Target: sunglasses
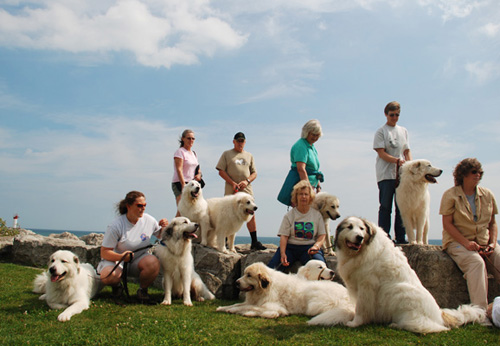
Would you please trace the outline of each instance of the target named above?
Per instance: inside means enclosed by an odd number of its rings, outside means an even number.
[[[145,208],[147,205],[147,203],[141,204],[137,203],[136,206],[139,208]]]
[[[187,140],[195,140],[195,137],[186,137]]]
[[[483,175],[484,172],[481,170],[472,170],[470,173],[474,175],[480,173],[478,174]]]
[[[389,113],[388,116],[393,117],[399,117],[400,115],[400,113]]]

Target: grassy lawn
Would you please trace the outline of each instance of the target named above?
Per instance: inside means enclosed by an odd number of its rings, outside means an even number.
[[[228,305],[234,302],[216,300],[211,302],[195,303],[195,307],[185,307],[180,300],[175,300],[172,306],[148,306],[133,304],[122,306],[115,304],[110,297],[110,289],[106,288],[94,299],[91,308],[81,314],[73,316],[69,322],[62,323],[57,321],[57,316],[61,311],[50,310],[45,302],[38,300],[38,295],[31,292],[33,278],[41,270],[7,263],[0,263],[0,305],[2,320],[0,324],[0,345],[216,345],[428,345],[500,345],[500,330],[495,328],[472,325],[439,334],[419,335],[382,326],[372,325],[354,329],[343,327],[311,327],[306,324],[308,318],[303,316],[293,316],[271,320],[245,317],[215,312],[216,307],[220,305]],[[154,289],[150,291],[156,300],[160,301],[163,296],[161,291]],[[130,291],[135,293],[137,286],[130,284]]]

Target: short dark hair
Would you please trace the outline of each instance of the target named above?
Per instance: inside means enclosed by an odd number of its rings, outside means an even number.
[[[126,214],[128,210],[127,207],[133,205],[137,198],[144,197],[146,196],[141,192],[137,191],[130,191],[125,197],[125,198],[118,203],[117,204],[117,212],[121,215],[122,215]]]
[[[385,108],[384,111],[385,114],[388,115],[390,111],[396,111],[401,109],[401,108],[400,104],[396,101],[391,101],[393,102],[388,103]]]
[[[454,178],[455,186],[461,186],[463,183],[463,179],[473,170],[483,171],[482,170],[482,166],[480,162],[475,158],[466,158],[459,162],[456,166],[453,173]]]

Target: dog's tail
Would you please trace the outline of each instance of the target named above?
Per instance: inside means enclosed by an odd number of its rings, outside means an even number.
[[[44,272],[36,276],[36,277],[33,283],[33,291],[34,293],[43,294],[46,292],[46,284],[48,279],[47,274],[48,273]]]
[[[483,324],[487,319],[486,314],[486,310],[476,305],[468,304],[466,305],[462,305],[455,309],[442,309],[441,312],[444,324],[446,327],[453,328],[464,325],[470,323],[476,323]]]

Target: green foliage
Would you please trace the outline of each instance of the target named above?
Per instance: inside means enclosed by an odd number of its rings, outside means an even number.
[[[0,219],[0,236],[14,236],[20,233],[18,229],[11,228],[6,226],[6,221],[4,221],[1,217]]]
[[[69,322],[61,323],[56,320],[60,310],[50,310],[44,301],[40,301],[37,295],[31,292],[33,279],[40,270],[7,263],[0,263],[0,307],[2,318],[0,325],[0,345],[7,345],[141,345],[324,345],[498,345],[500,340],[500,331],[494,328],[472,325],[439,334],[420,335],[383,326],[371,325],[353,329],[342,327],[325,328],[308,326],[306,322],[309,318],[302,316],[293,316],[271,320],[256,318],[246,318],[241,316],[214,312],[217,306],[235,303],[226,301],[194,302],[194,307],[185,307],[181,300],[175,299],[172,306],[147,306],[135,304],[117,305],[111,300],[109,288],[105,288],[93,302],[90,309],[72,317]],[[163,298],[163,292],[151,288],[150,293],[158,302]],[[137,285],[131,284],[129,288],[131,293],[137,291]]]

